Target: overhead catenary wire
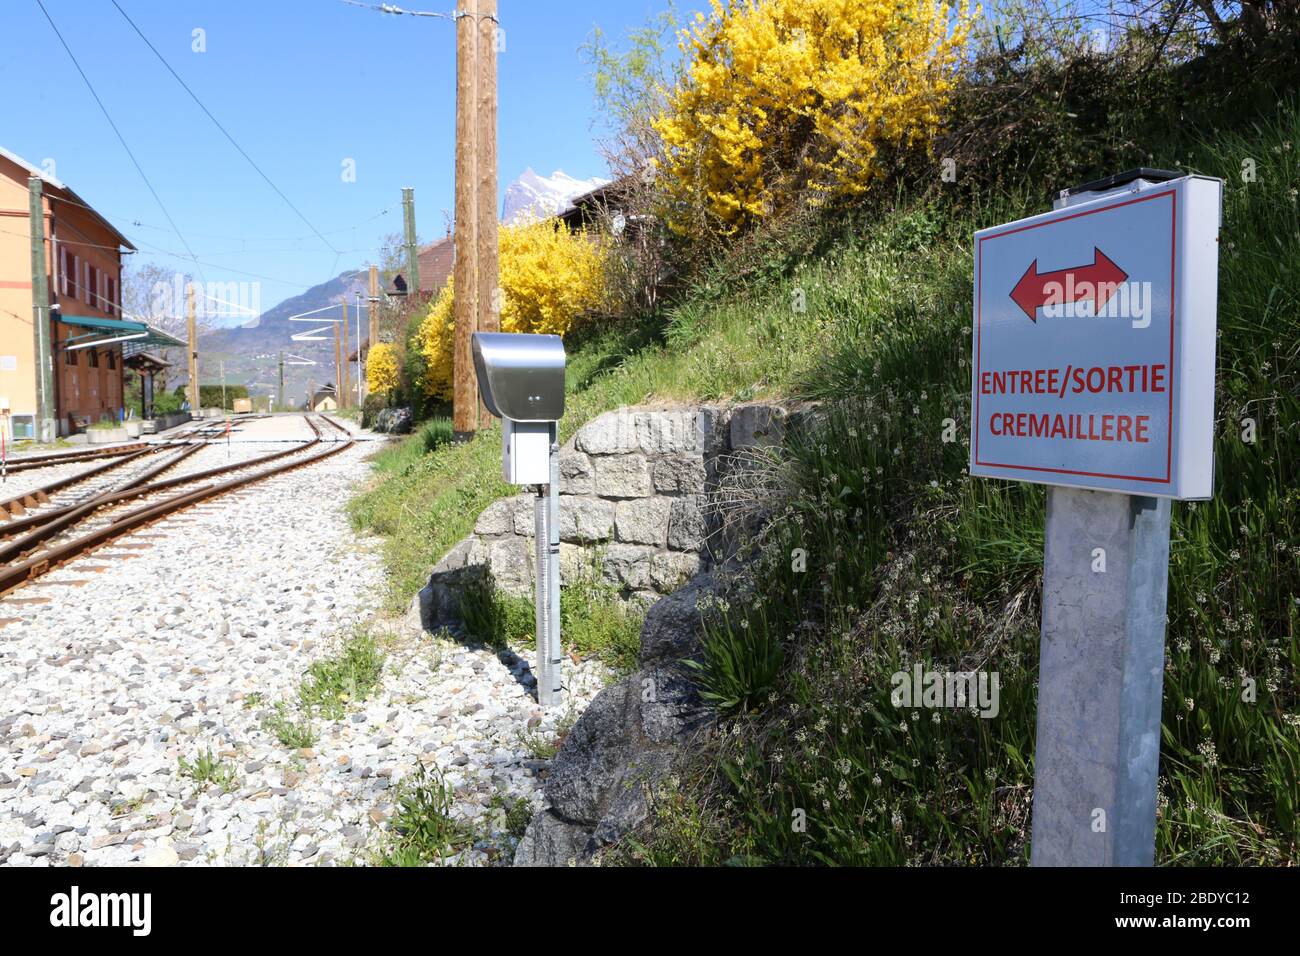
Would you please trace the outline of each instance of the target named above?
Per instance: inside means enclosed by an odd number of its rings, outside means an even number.
[[[102,211],[82,201],[50,193],[46,195],[52,200],[84,209],[109,220],[129,220],[133,227],[165,232],[175,232],[174,229],[144,223],[137,219],[125,216],[117,216]],[[334,235],[351,231],[383,217],[398,207],[401,203],[394,203],[367,218],[348,226],[326,231],[326,235]],[[246,236],[230,236],[193,232],[189,232],[189,236],[234,242],[247,242],[251,238]],[[260,241],[275,242],[301,242],[313,237],[309,235],[289,237],[252,237]],[[273,251],[306,251],[286,249]],[[81,243],[90,247],[94,247],[89,243]],[[372,251],[370,250],[349,250],[353,251]],[[112,248],[105,246],[101,246],[97,248]]]
[[[498,18],[494,15],[455,11],[448,12],[421,11],[404,9],[394,4],[384,3],[377,4],[362,2],[358,0],[340,0],[341,3],[392,15],[407,15],[417,17],[443,19],[455,21],[465,17],[471,17],[477,19],[484,19],[499,23]]]
[[[195,258],[192,250],[139,162],[74,54],[47,10],[42,0],[37,0],[38,5],[71,60],[113,131],[165,217],[189,254],[191,259]],[[200,276],[206,280],[199,267]]]
[[[341,254],[292,202],[240,145],[197,96],[143,33],[116,0],[112,0],[114,6],[203,112],[270,187],[330,251]]]

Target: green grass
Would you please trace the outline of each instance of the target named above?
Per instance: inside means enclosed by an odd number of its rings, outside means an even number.
[[[237,787],[237,775],[234,767],[218,758],[209,750],[197,756],[192,762],[180,757],[178,761],[178,771],[182,777],[189,778],[201,789],[216,787],[226,793],[233,792]]]
[[[563,585],[561,599],[561,635],[564,646],[585,657],[598,657],[617,674],[626,674],[635,668],[640,645],[640,630],[643,616],[622,601],[616,588],[601,579],[597,564],[569,577]],[[533,647],[535,639],[535,606],[532,598],[507,593],[487,581],[470,585],[462,595],[461,608],[468,638],[490,646],[524,651]]]
[[[420,426],[417,435],[426,453],[436,452],[440,448],[453,442],[454,438],[454,427],[451,418],[438,417],[432,419]]]
[[[623,862],[655,863],[1005,864],[1027,861],[1035,714],[1044,495],[1039,489],[966,476],[967,442],[944,442],[944,423],[969,421],[970,236],[975,228],[1039,210],[1015,205],[946,220],[934,207],[901,210],[804,272],[811,313],[826,322],[826,359],[793,389],[832,402],[825,431],[790,444],[780,465],[788,512],[770,531],[749,579],[756,595],[740,615],[714,615],[707,632],[703,684],[732,716],[720,741],[656,807],[649,828],[621,850]],[[1192,168],[1228,179],[1221,274],[1218,424],[1219,490],[1213,503],[1175,506],[1156,860],[1164,864],[1294,864],[1300,787],[1296,674],[1300,539],[1300,365],[1300,273],[1300,224],[1295,197],[1300,178],[1290,144],[1300,143],[1300,122],[1292,105],[1269,124],[1192,149]],[[929,669],[997,671],[1001,682],[1000,715],[987,721],[963,711],[909,711],[892,705],[890,675],[919,661]],[[906,240],[920,219],[932,220],[942,257],[915,254]],[[1249,186],[1239,182],[1240,156],[1266,157],[1267,172]],[[1262,439],[1251,446],[1240,439],[1243,417],[1256,418]],[[808,552],[808,572],[793,571],[795,548]],[[774,643],[780,642],[785,664],[772,679]]]
[[[318,739],[309,716],[304,715],[296,722],[289,717],[287,704],[279,702],[272,713],[263,722],[263,728],[274,735],[280,744],[291,750],[296,750],[314,747]]]
[[[438,863],[473,842],[475,835],[472,828],[452,817],[454,795],[439,769],[426,770],[421,764],[399,784],[395,798],[397,810],[392,820],[389,835],[377,861],[378,865],[396,867],[414,867]]]
[[[494,792],[488,806],[496,815],[498,828],[516,839],[522,839],[533,816],[533,806],[526,798],[512,796],[502,792]]]
[[[553,733],[540,732],[532,729],[522,730],[518,736],[519,745],[535,760],[553,760],[557,754],[564,740],[578,719],[579,714],[570,707],[557,723]]]
[[[748,600],[709,621],[701,682],[727,716],[727,732],[656,802],[649,826],[613,855],[625,863],[1015,864],[1027,861],[1035,716],[1044,501],[1041,488],[968,477],[972,239],[974,230],[1044,210],[1043,188],[1012,184],[1001,196],[959,208],[909,199],[752,244],[744,256],[708,272],[659,327],[630,323],[571,341],[566,437],[601,411],[654,399],[816,398],[828,403],[827,431],[792,441],[772,468],[785,516],[770,529],[750,570]],[[1300,787],[1300,696],[1296,684],[1300,614],[1300,269],[1300,121],[1293,101],[1268,120],[1208,142],[1153,144],[1150,164],[1220,176],[1227,181],[1222,239],[1217,442],[1218,494],[1212,503],[1174,507],[1157,855],[1161,864],[1295,864]],[[499,435],[493,430],[474,442],[427,453],[417,437],[378,456],[379,481],[352,505],[356,524],[386,534],[394,604],[405,603],[488,503],[513,492],[499,478]],[[902,712],[890,702],[890,675],[916,662],[938,670],[980,669],[1000,674],[1001,708],[996,720],[952,712]],[[485,632],[532,634],[530,606],[484,611]],[[1257,182],[1241,182],[1241,157],[1258,161]],[[1258,442],[1241,441],[1246,418],[1255,420]],[[807,554],[807,570],[796,571],[795,550]]]
[[[330,720],[341,719],[350,704],[358,704],[368,700],[380,684],[385,658],[376,640],[367,633],[357,633],[344,640],[336,653],[313,663],[307,670],[299,689],[299,699],[304,710]]]

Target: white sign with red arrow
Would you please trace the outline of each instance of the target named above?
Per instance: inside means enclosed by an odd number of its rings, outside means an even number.
[[[1131,190],[979,232],[975,237],[971,473],[975,475],[1180,499],[1206,499],[1213,491],[1213,418],[1221,182],[1188,176],[1165,184],[1138,184]]]

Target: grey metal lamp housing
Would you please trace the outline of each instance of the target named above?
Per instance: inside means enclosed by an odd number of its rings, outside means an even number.
[[[565,403],[565,374],[566,354],[560,336],[480,332],[473,335],[473,354],[482,398],[488,410],[497,417],[517,422],[554,422],[563,418]]]
[[[561,338],[551,335],[474,333],[472,343],[481,399],[491,413],[502,419],[503,477],[508,484],[537,486],[534,514],[535,563],[537,578],[535,605],[537,644],[536,676],[538,701],[543,708],[552,706],[563,689],[563,658],[560,629],[559,436],[558,423],[564,412],[565,370],[566,356]]]

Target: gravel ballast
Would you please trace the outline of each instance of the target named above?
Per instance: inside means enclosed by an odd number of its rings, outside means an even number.
[[[568,666],[569,702],[548,712],[536,707],[529,664],[516,656],[408,632],[377,617],[385,587],[378,540],[353,533],[344,511],[348,496],[368,475],[373,444],[361,444],[329,459],[215,499],[82,558],[0,600],[0,865],[311,865],[373,862],[390,842],[396,792],[418,764],[440,768],[455,796],[452,814],[476,835],[448,864],[508,862],[515,846],[501,808],[521,799],[539,809],[546,753],[608,677],[597,661]],[[374,636],[386,656],[380,686],[365,702],[349,701],[340,720],[312,715],[313,746],[290,749],[266,726],[280,703],[291,720],[301,721],[298,694],[305,670],[360,632]],[[301,418],[251,422],[239,438],[269,442],[232,447],[236,458],[283,448],[269,443],[306,434]],[[219,762],[223,783],[198,784],[180,768],[208,754]],[[213,447],[194,457],[219,465],[227,451]]]

